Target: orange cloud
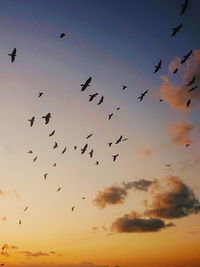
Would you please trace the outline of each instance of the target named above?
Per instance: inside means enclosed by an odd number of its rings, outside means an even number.
[[[186,122],[181,122],[175,123],[170,126],[169,130],[172,136],[172,139],[173,143],[181,145],[190,144],[194,143],[193,142],[190,138],[191,133],[192,131],[195,127],[192,123],[185,121]]]

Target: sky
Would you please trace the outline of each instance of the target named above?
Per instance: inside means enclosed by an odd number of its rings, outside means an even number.
[[[190,0],[184,15],[180,15],[182,0],[161,1],[157,0],[109,0],[19,0],[0,0],[0,120],[1,126],[0,137],[0,160],[1,164],[0,193],[0,263],[13,267],[169,267],[198,267],[200,263],[200,191],[199,182],[200,160],[200,123],[199,119],[200,97],[199,87],[187,92],[200,84],[200,37],[198,33],[200,1]],[[93,77],[90,85],[85,91],[81,91],[81,86],[89,77]],[[175,36],[171,37],[172,29],[182,23],[182,28]],[[8,54],[17,48],[17,54],[13,64]],[[155,67],[162,59],[162,68],[154,74]],[[50,122],[46,125],[43,117],[50,112]],[[191,49],[192,53],[183,65],[181,62]],[[93,101],[89,101],[89,95],[98,93]],[[137,98],[148,89],[142,101]],[[34,124],[31,128],[29,120],[35,116]],[[86,152],[81,154],[84,144],[88,144]],[[104,95],[104,102],[98,106],[99,99]],[[126,140],[116,143],[120,136]],[[64,38],[58,38],[61,33],[67,34]],[[111,156],[119,154],[115,162]],[[113,113],[112,119],[108,120],[108,115]],[[93,157],[88,156],[93,148]],[[38,98],[38,92],[43,92],[42,96]],[[56,134],[48,136],[54,129]],[[53,149],[56,141],[59,147]],[[194,77],[194,83],[188,86]],[[66,153],[61,153],[66,146]],[[128,87],[123,90],[123,84]],[[173,73],[177,67],[177,73]],[[32,154],[26,153],[31,150]]]

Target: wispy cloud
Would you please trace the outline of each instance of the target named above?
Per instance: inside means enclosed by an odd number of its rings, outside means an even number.
[[[169,128],[169,131],[172,137],[172,142],[179,145],[192,144],[193,142],[190,137],[190,136],[192,132],[195,127],[196,126],[187,121],[182,121],[184,122],[179,122],[171,124]]]

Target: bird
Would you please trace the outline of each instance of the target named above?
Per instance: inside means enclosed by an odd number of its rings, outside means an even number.
[[[56,163],[54,163],[53,166],[54,168],[56,165]]]
[[[95,165],[99,165],[99,162],[97,161],[96,160]]]
[[[64,154],[66,151],[66,146],[61,153],[62,154]]]
[[[37,159],[37,155],[33,160],[34,163]]]
[[[155,66],[155,68],[154,73],[158,72],[161,68],[162,64],[162,60],[160,60],[158,64],[158,65]]]
[[[32,154],[33,152],[34,151],[30,150],[26,153]]]
[[[57,148],[58,146],[57,142],[56,141],[53,147],[53,149]]]
[[[0,266],[4,266],[6,264],[2,263],[1,262]]]
[[[28,207],[27,205],[24,210],[25,212],[28,208]]]
[[[117,154],[112,156],[113,158],[113,162],[115,162],[117,158],[119,155],[120,154]]]
[[[11,59],[12,64],[15,60],[16,54],[17,51],[15,47],[12,52],[13,53],[8,54],[11,58]]]
[[[112,119],[113,114],[114,113],[112,113],[108,115],[110,121],[111,117]]]
[[[102,96],[97,105],[101,105],[99,104],[103,103],[104,99],[104,96]]]
[[[77,146],[74,146],[74,150],[78,149],[77,148]]]
[[[59,192],[61,189],[61,187],[60,187],[55,191]]]
[[[123,142],[128,140],[128,138],[123,138],[122,141]]]
[[[84,154],[86,152],[88,145],[89,144],[85,144],[85,145],[81,150],[81,154]]]
[[[53,130],[49,135],[49,137],[53,136],[55,134],[55,130]]]
[[[46,179],[48,174],[49,173],[45,173],[44,175],[44,179]]]
[[[147,94],[148,90],[147,90],[143,93],[142,92],[139,98],[138,96],[138,98],[141,102],[146,94]]]
[[[188,90],[188,92],[192,92],[194,90],[198,88],[198,86],[194,86],[196,87],[192,87],[192,88]]]
[[[124,90],[128,87],[125,85],[123,85],[122,88]]]
[[[186,1],[182,4],[182,6],[181,10],[180,15],[183,15],[188,7],[188,0],[184,0]]]
[[[177,33],[178,32],[179,32],[183,25],[183,23],[180,23],[178,26],[173,28],[172,31],[171,37],[172,35],[172,37],[176,35]]]
[[[41,117],[44,119],[45,119],[45,124],[48,124],[50,120],[51,116],[51,115],[52,114],[48,113],[44,116]]]
[[[172,165],[170,164],[165,164],[166,167],[170,167]]]
[[[92,159],[93,155],[94,150],[92,149],[89,153],[89,154]]]
[[[192,85],[195,81],[196,77],[195,79],[195,76],[193,76],[192,80],[188,82],[189,83],[185,86],[189,86]]]
[[[43,92],[39,92],[38,95],[39,99],[44,93]]]
[[[116,110],[120,110],[120,107],[117,107]]]
[[[82,199],[86,199],[86,197],[82,197]]]
[[[184,146],[186,146],[186,148],[190,146],[190,144],[188,143]]]
[[[59,36],[59,38],[63,38],[67,35],[65,33],[61,33]]]
[[[159,102],[165,101],[163,99],[159,99]]]
[[[176,74],[178,72],[178,68],[176,68],[175,70],[174,68],[173,74]]]
[[[191,103],[191,100],[189,99],[186,104],[187,107],[189,107]]]
[[[82,86],[81,91],[85,91],[87,87],[91,86],[90,85],[91,80],[92,82],[92,77],[89,77],[85,83],[83,84],[81,84],[81,88]]]
[[[118,138],[120,139],[116,139],[118,140],[114,143],[116,144],[120,143],[122,140],[123,136],[122,135]]]
[[[189,58],[191,55],[193,51],[191,49],[183,58],[181,61],[181,64],[185,63]]]
[[[92,137],[93,134],[88,134],[90,135],[87,135],[86,139],[90,139],[88,138]]]
[[[34,115],[32,118],[28,120],[30,123],[30,127],[32,127],[34,123],[35,119]]]
[[[74,211],[75,207],[74,205],[71,209],[72,213]]]
[[[90,102],[99,94],[97,93],[96,93],[92,95],[89,95],[90,99],[89,97],[89,102]]]
[[[20,225],[22,223],[20,219],[18,223]]]
[[[112,142],[109,142],[108,145],[110,148],[112,144]]]

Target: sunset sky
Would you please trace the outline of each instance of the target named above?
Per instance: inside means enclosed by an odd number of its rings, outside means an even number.
[[[0,160],[1,164],[0,183],[0,264],[11,267],[200,267],[200,127],[200,36],[199,32],[200,18],[200,1],[190,0],[185,14],[180,15],[182,0],[17,0],[0,0]],[[91,85],[81,93],[81,85],[91,76]],[[183,22],[183,26],[175,36],[171,37],[172,29]],[[8,54],[17,48],[17,55],[13,64]],[[42,117],[49,112],[52,118],[46,126]],[[181,61],[191,49],[192,53],[186,62],[181,65]],[[162,59],[162,69],[155,73],[154,68]],[[121,135],[129,140],[114,144]],[[89,102],[89,95],[99,92],[98,96]],[[86,153],[81,154],[81,150],[87,142],[88,146]],[[137,98],[148,89],[142,101]],[[29,121],[34,115],[35,121],[31,128]],[[105,100],[101,105],[97,105],[102,95]],[[194,77],[196,81],[190,86],[186,86]],[[67,34],[64,38],[58,38],[61,33]],[[88,153],[94,149],[93,159]],[[115,162],[111,156],[119,154]],[[56,141],[59,148],[52,149]],[[113,113],[112,119],[107,120],[110,113]],[[199,87],[189,92],[187,91],[195,86]],[[187,108],[187,100],[191,100],[191,104]],[[55,135],[48,137],[54,129]],[[39,99],[38,92],[44,93]],[[123,85],[127,86],[126,90],[121,89]],[[178,73],[172,73],[178,67]],[[45,180],[44,173],[49,173]],[[87,140],[89,134],[94,134]],[[61,154],[66,146],[66,152]],[[107,145],[112,142],[111,148]]]

